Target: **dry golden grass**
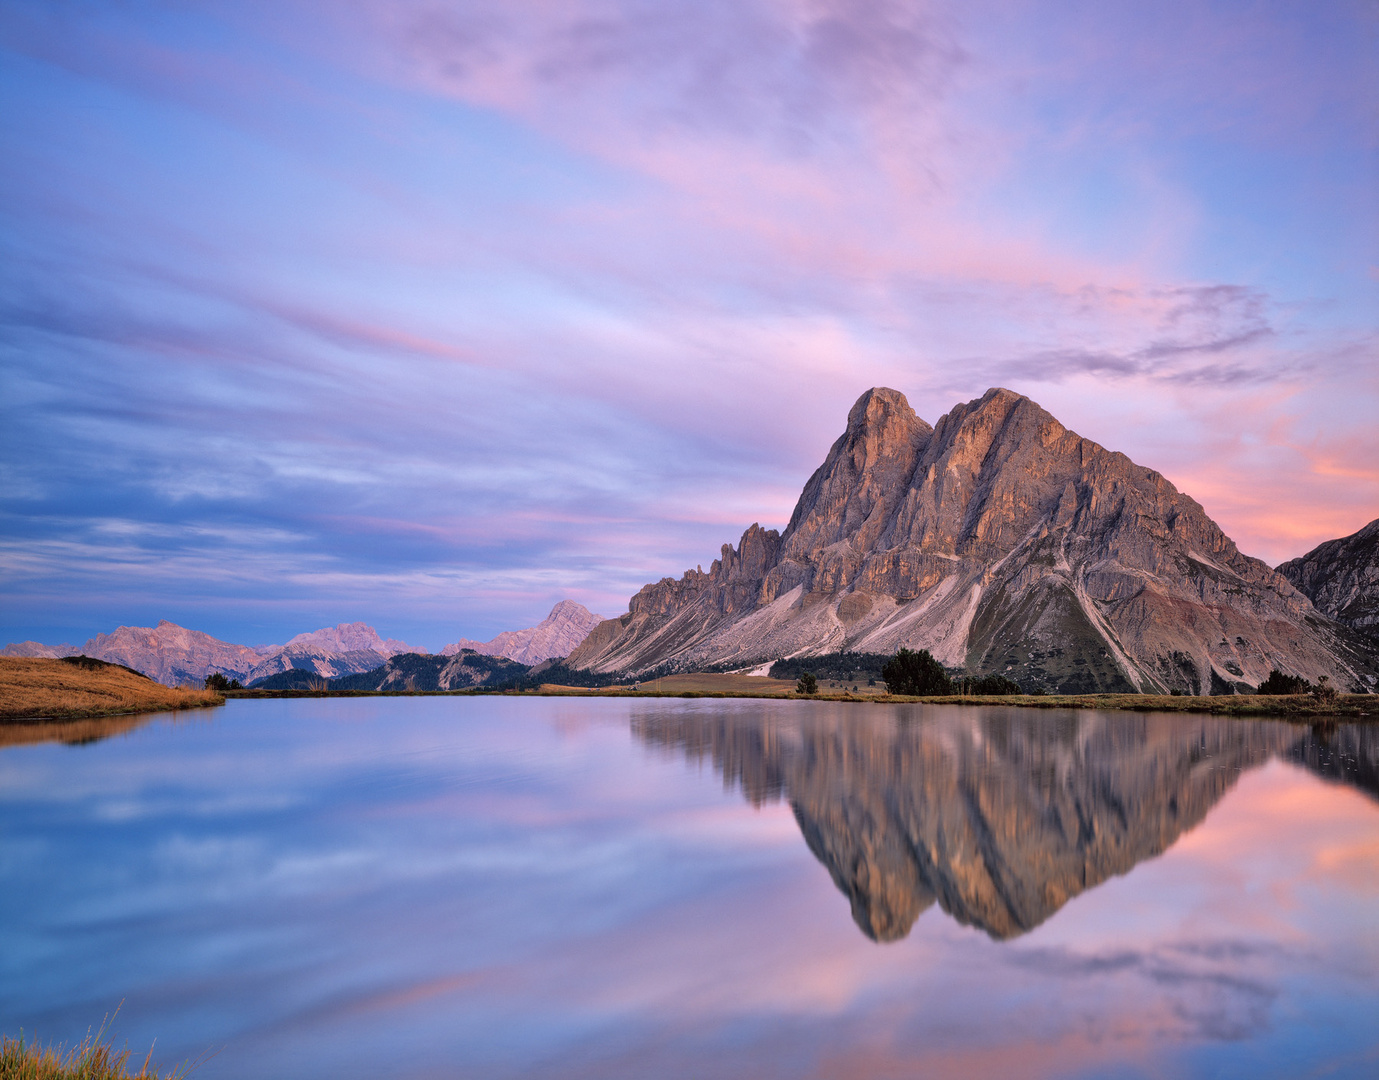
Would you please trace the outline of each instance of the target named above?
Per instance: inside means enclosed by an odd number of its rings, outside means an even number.
[[[225,699],[211,691],[170,688],[114,665],[103,665],[93,669],[60,660],[33,658],[0,658],[0,720],[29,719],[70,719],[125,713],[201,707],[221,704]]]
[[[105,1041],[110,1017],[94,1036],[89,1034],[82,1042],[69,1049],[62,1047],[41,1047],[28,1042],[23,1038],[0,1037],[0,1080],[183,1080],[197,1063],[189,1062],[165,1074],[152,1067],[152,1048],[137,1071],[130,1065],[131,1050],[116,1051]]]

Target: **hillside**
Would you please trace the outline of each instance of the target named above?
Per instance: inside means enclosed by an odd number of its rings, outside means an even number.
[[[0,658],[0,719],[7,720],[26,718],[71,719],[125,713],[201,707],[223,703],[223,699],[209,691],[168,688],[128,668],[82,656],[58,659],[48,658]]]

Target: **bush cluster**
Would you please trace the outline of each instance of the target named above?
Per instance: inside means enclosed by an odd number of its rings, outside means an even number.
[[[985,676],[962,676],[953,680],[954,693],[978,696],[992,696],[1019,695],[1024,693],[1019,684],[1002,675],[993,674]]]
[[[881,673],[890,693],[915,696],[945,696],[953,693],[953,683],[944,669],[927,650],[913,651],[902,647],[884,666]]]
[[[1257,692],[1262,695],[1298,695],[1310,693],[1313,688],[1312,684],[1306,679],[1300,676],[1288,675],[1275,668],[1271,670],[1269,676],[1259,687]]]

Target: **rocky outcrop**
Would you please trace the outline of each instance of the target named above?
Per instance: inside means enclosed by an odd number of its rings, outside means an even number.
[[[807,845],[847,899],[861,932],[878,942],[904,938],[919,915],[934,904],[957,921],[1004,940],[1030,931],[1079,894],[1163,852],[1204,817],[1244,771],[1278,756],[1374,795],[1379,792],[1379,730],[1368,724],[1308,729],[1283,723],[1115,713],[1032,713],[1000,708],[908,709],[863,717],[839,710],[783,721],[779,713],[647,711],[634,717],[633,730],[649,744],[677,748],[693,761],[709,761],[754,804],[787,799]]]
[[[1374,686],[1378,672],[1373,644],[1318,611],[1287,580],[1260,561],[1243,555],[1199,505],[1158,474],[1069,431],[1030,399],[999,388],[954,409],[930,428],[895,390],[873,388],[860,398],[849,414],[847,428],[806,485],[783,535],[754,525],[709,568],[646,586],[632,598],[627,614],[598,626],[568,660],[571,667],[635,673],[665,663],[685,669],[843,650],[890,652],[899,647],[926,648],[947,665],[979,674],[1001,673],[1028,687],[1063,691],[1228,692],[1258,685],[1273,668],[1357,690]]]
[[[1276,569],[1313,602],[1316,608],[1337,621],[1374,636],[1379,636],[1379,518],[1350,536],[1325,542],[1303,556],[1284,563]]]
[[[533,665],[548,659],[566,657],[582,643],[593,628],[604,621],[601,616],[592,613],[582,605],[572,600],[563,600],[555,605],[545,620],[534,627],[522,630],[502,632],[489,642],[478,642],[467,639],[445,646],[441,655],[453,655],[467,649],[484,655],[505,657],[527,665]]]

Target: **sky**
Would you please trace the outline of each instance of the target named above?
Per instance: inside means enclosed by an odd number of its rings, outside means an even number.
[[[562,597],[615,616],[642,584],[709,562],[753,521],[779,529],[863,390],[891,385],[929,422],[996,385],[1029,395],[1074,431],[1162,473],[1201,504],[1246,553],[1275,564],[1379,518],[1379,11],[1375,3],[783,0],[291,0],[185,3],[0,0],[0,639],[81,642],[96,632],[165,619],[251,645],[354,619],[423,648],[535,624]]]

